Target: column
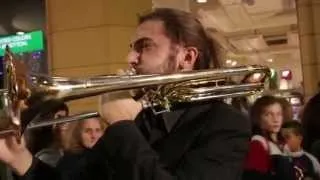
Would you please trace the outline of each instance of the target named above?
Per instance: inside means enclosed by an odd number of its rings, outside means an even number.
[[[114,73],[119,69],[127,67],[126,56],[128,51],[128,47],[131,36],[135,29],[137,20],[137,15],[151,9],[152,5],[151,0],[92,0],[88,1],[70,0],[46,0],[47,22],[47,30],[46,34],[48,42],[49,60],[50,71],[52,75],[72,77],[85,77],[105,74]],[[71,113],[79,113],[85,111],[98,110],[97,97],[93,97],[74,101],[68,104],[70,108]]]
[[[302,67],[303,83],[306,100],[315,95],[319,91],[320,73],[320,22],[316,19],[320,17],[320,0],[296,0],[297,11],[300,41],[300,50]]]

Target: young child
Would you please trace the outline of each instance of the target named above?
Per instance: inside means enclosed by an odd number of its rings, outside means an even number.
[[[297,121],[290,121],[285,123],[284,123],[281,130],[282,137],[284,138],[285,145],[284,150],[287,155],[291,157],[293,163],[296,171],[297,177],[297,179],[306,180],[306,179],[319,180],[320,178],[320,165],[316,158],[312,155],[306,152],[302,149],[302,145],[303,135],[302,128],[301,124]]]

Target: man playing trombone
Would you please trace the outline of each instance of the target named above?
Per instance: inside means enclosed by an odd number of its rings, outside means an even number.
[[[68,171],[53,169],[32,156],[23,143],[19,145],[12,136],[0,141],[0,159],[9,165],[22,180],[36,180],[103,179],[130,180],[155,179],[159,180],[188,179],[236,180],[241,178],[243,160],[247,152],[250,135],[250,127],[249,122],[242,114],[220,101],[215,100],[198,103],[182,103],[176,106],[174,111],[166,112],[156,115],[150,108],[144,109],[140,101],[127,96],[115,98],[108,93],[101,98],[101,115],[110,126],[107,129],[102,137],[89,153],[84,155],[82,159],[75,163],[75,167]],[[138,74],[171,74],[176,72],[203,69],[208,69],[212,62],[214,67],[218,67],[217,59],[213,42],[207,35],[201,24],[191,14],[177,10],[169,9],[157,9],[140,17],[138,26],[131,42],[131,50],[128,56],[129,64]]]

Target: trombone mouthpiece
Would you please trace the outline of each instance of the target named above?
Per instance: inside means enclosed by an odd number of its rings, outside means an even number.
[[[126,70],[126,74],[129,75],[136,75],[137,73],[135,68],[130,68]]]
[[[136,75],[136,70],[134,68],[131,68],[127,69],[123,70],[125,69],[119,69],[116,74],[122,76],[129,76]]]

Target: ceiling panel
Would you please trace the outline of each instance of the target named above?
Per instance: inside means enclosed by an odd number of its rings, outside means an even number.
[[[260,36],[258,36],[255,38],[248,38],[247,40],[251,47],[256,50],[260,50],[268,48],[268,47],[261,34]]]
[[[269,65],[273,67],[278,66],[282,68],[288,66],[292,67],[294,63],[289,63],[294,60],[296,64],[300,56],[296,54],[299,52],[299,37],[297,31],[297,19],[294,0],[210,0],[206,3],[198,3],[194,0],[189,0],[190,9],[193,13],[197,14],[201,21],[208,30],[210,30],[210,35],[218,41],[233,56],[225,56],[228,58],[238,61],[238,65],[245,64],[260,64]],[[270,36],[283,37],[285,43],[279,43],[267,46],[267,42],[270,44]],[[170,0],[162,0],[166,1]]]
[[[0,10],[1,14],[0,19],[0,26],[6,31],[0,31],[0,35],[14,34],[18,31],[29,31],[37,29],[44,29],[45,23],[45,0],[1,0]]]
[[[236,39],[229,39],[229,41],[232,45],[236,47],[238,51],[243,52],[258,51],[267,49],[268,47],[266,43],[262,37],[263,36],[257,36],[255,37],[250,38]]]
[[[237,50],[242,51],[252,51],[253,49],[253,47],[248,43],[247,39],[243,39],[235,40],[231,39],[229,40],[231,44],[237,48]]]
[[[257,28],[268,27],[274,27],[286,25],[297,24],[297,18],[295,14],[296,13],[281,13],[272,15],[258,16],[251,16],[252,21],[255,23],[255,27]]]
[[[225,6],[230,5],[239,4],[243,1],[241,0],[218,0],[221,5]]]
[[[242,28],[251,27],[253,25],[250,17],[241,4],[237,4],[233,5],[229,5],[224,7],[225,10],[228,16],[231,20],[238,28]]]
[[[267,12],[278,12],[282,11],[283,7],[282,0],[254,0],[254,4],[252,5],[248,5],[244,3],[244,6],[248,13],[251,14],[261,14]]]
[[[236,28],[238,27],[230,20],[229,16],[227,16],[224,10],[220,8],[219,9],[211,10],[211,11],[199,9],[198,14],[202,23],[207,27],[216,29],[221,32],[230,32],[234,31],[235,27]]]

